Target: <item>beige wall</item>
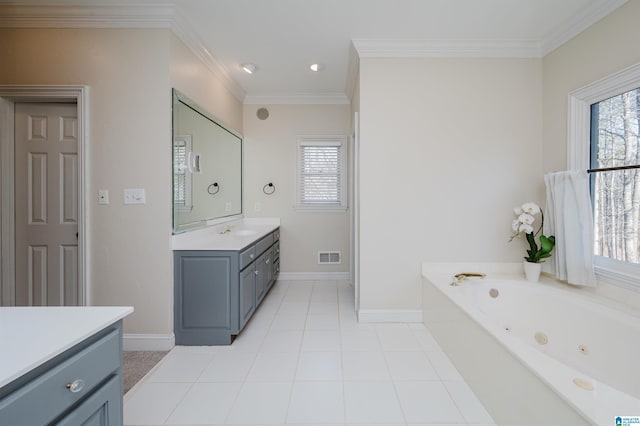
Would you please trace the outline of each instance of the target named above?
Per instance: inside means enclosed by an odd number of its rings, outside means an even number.
[[[640,62],[640,51],[637,47],[637,42],[640,38],[640,27],[638,23],[640,16],[640,1],[632,0],[554,51],[543,58],[544,139],[543,145],[544,157],[544,172],[563,170],[567,168],[567,99],[570,92],[625,68]]]
[[[543,128],[543,173],[567,169],[567,99],[570,92],[640,62],[640,51],[637,47],[637,42],[640,38],[640,1],[635,0],[629,2],[573,39],[543,58],[543,97],[544,101]],[[596,290],[583,289],[582,292],[593,292],[640,307],[640,294],[602,283]]]
[[[360,274],[361,309],[420,309],[420,264],[425,261],[516,261],[522,258],[525,249],[519,242],[508,244],[513,206],[531,200],[543,203],[543,186],[541,169],[542,89],[541,59],[362,59],[360,63]]]
[[[244,128],[244,211],[246,217],[281,217],[281,271],[285,273],[292,272],[347,272],[349,268],[349,221],[348,212],[315,213],[295,211],[295,181],[296,143],[298,135],[350,135],[350,107],[346,105],[245,105],[243,122]],[[338,250],[342,252],[342,263],[338,265],[317,265],[317,254],[318,250]],[[266,120],[259,120],[255,113],[259,107],[267,107],[271,116]],[[268,196],[262,192],[263,186],[272,181],[277,188],[275,194]],[[261,211],[255,212],[255,203],[260,203]]]
[[[168,334],[173,332],[173,292],[171,234],[171,90],[172,84],[236,128],[242,127],[241,104],[222,89],[221,85],[168,30],[78,29],[45,29],[41,30],[0,29],[0,84],[82,84],[90,87],[87,162],[88,285],[91,305],[133,305],[136,311],[125,320],[125,333]],[[146,205],[123,206],[123,188],[146,188]],[[110,205],[97,205],[97,189],[109,189]]]
[[[117,30],[49,29],[44,30],[0,30],[0,55],[3,63],[12,65],[0,67],[0,81],[4,84],[82,84],[90,86],[87,161],[88,287],[91,305],[134,305],[135,311],[125,322],[125,331],[131,333],[172,333],[172,293],[170,237],[171,224],[170,205],[170,101],[168,63],[168,30]],[[146,205],[126,206],[122,203],[123,188],[146,188]],[[97,205],[97,189],[109,189],[110,205]]]

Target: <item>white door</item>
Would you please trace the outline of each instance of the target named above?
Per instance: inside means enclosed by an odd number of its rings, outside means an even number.
[[[76,104],[34,103],[15,103],[15,212],[16,234],[16,270],[15,297],[17,306],[68,306],[79,305],[78,254],[78,166],[77,109]]]

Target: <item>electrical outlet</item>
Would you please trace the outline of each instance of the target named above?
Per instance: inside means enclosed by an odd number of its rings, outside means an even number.
[[[146,204],[145,195],[145,190],[142,188],[138,188],[134,189],[124,189],[124,205],[131,204]]]
[[[105,189],[100,189],[98,195],[98,204],[100,204],[104,205],[109,204],[109,191]]]
[[[226,202],[225,206],[225,210],[226,212],[230,212],[232,208],[232,203],[230,202]]]
[[[261,201],[260,203],[259,201],[254,203],[254,211],[256,212],[260,212],[261,210]]]

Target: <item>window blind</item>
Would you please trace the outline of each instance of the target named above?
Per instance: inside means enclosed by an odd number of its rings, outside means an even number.
[[[343,164],[341,143],[337,141],[319,141],[301,141],[299,148],[298,197],[300,205],[341,205],[343,200],[342,187]]]
[[[174,167],[174,204],[184,206],[186,203],[186,190],[187,184],[186,180],[187,160],[187,149],[185,141],[176,141],[174,144],[174,157],[173,161]]]
[[[192,206],[191,185],[192,187],[192,175],[189,171],[188,165],[189,155],[192,145],[191,135],[178,135],[175,139],[173,145],[173,200],[176,211],[190,211]]]

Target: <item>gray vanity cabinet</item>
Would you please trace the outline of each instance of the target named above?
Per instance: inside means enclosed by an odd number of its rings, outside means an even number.
[[[239,334],[269,290],[277,277],[280,268],[274,268],[275,263],[279,264],[279,228],[239,251],[206,250],[174,251],[174,328],[176,345],[227,345],[231,343],[233,336]]]
[[[11,383],[0,389],[0,425],[84,425],[121,426],[123,417],[122,398],[122,332],[121,320],[79,343]]]

